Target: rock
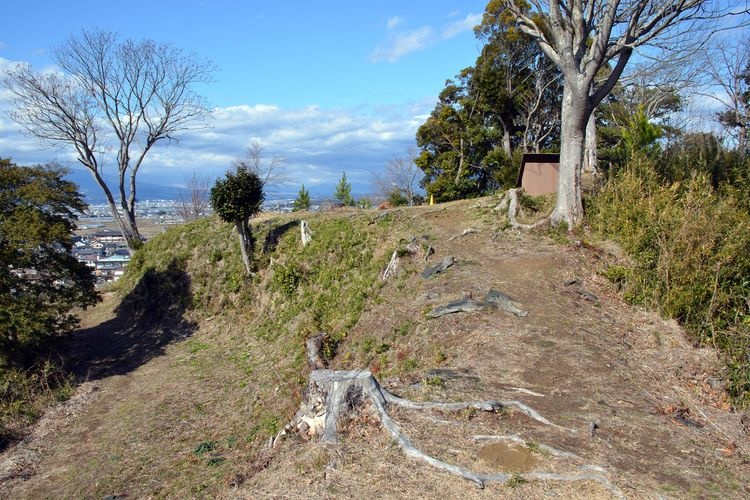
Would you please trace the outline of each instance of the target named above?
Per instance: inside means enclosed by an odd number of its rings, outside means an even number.
[[[570,286],[575,284],[578,283],[578,278],[574,278],[576,277],[569,279],[564,282],[564,286]]]
[[[724,385],[721,379],[712,377],[707,379],[707,383],[711,389],[716,391],[720,391],[724,389]]]
[[[455,262],[454,256],[447,256],[438,264],[434,266],[428,266],[423,272],[421,276],[425,279],[430,279],[452,266]]]
[[[595,437],[597,431],[600,427],[599,422],[597,421],[591,421],[589,425],[589,429],[591,437]]]

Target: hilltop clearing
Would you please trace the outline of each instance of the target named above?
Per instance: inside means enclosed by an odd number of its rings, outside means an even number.
[[[84,317],[84,323],[69,345],[69,357],[83,382],[74,398],[49,412],[26,440],[5,452],[0,463],[0,492],[7,497],[329,497],[537,497],[556,494],[566,497],[667,497],[702,496],[742,497],[749,495],[748,435],[738,413],[731,412],[716,375],[721,366],[712,350],[691,347],[678,325],[622,303],[614,286],[596,272],[617,258],[599,247],[565,241],[561,235],[507,230],[491,198],[384,212],[355,210],[305,215],[312,233],[312,243],[302,248],[297,214],[255,220],[257,273],[246,282],[233,229],[211,218],[173,229],[153,239],[135,258],[121,288]],[[388,404],[388,414],[415,447],[437,459],[485,475],[506,473],[509,482],[487,481],[483,490],[466,480],[405,455],[366,402],[339,422],[338,443],[327,445],[293,432],[270,443],[298,411],[309,377],[304,341],[322,332],[320,360],[334,370],[369,370],[389,393],[415,401],[513,400],[534,409],[548,424],[508,405],[494,411],[405,408]],[[490,289],[511,296],[527,316],[486,304]],[[463,300],[475,310],[438,315],[436,309]],[[421,273],[450,257],[455,261],[428,280]],[[400,259],[387,279],[380,279],[395,250]]]

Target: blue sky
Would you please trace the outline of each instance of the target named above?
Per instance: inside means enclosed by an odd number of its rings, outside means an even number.
[[[302,182],[317,195],[329,194],[344,170],[358,193],[369,192],[372,174],[394,155],[401,155],[414,141],[414,134],[432,108],[445,80],[474,62],[480,48],[470,29],[480,20],[486,1],[388,1],[374,2],[338,1],[316,2],[165,1],[95,2],[74,0],[66,2],[10,2],[2,8],[6,22],[0,36],[0,69],[19,62],[31,63],[36,70],[51,68],[45,50],[83,28],[100,27],[134,39],[149,38],[168,43],[213,61],[218,66],[214,82],[200,89],[216,109],[210,129],[184,134],[179,144],[153,150],[139,177],[151,198],[154,192],[172,193],[194,169],[211,176],[221,175],[252,141],[261,141],[268,156],[285,155],[291,180],[288,191],[295,194]],[[0,96],[0,156],[9,156],[19,163],[58,162],[77,169],[70,152],[46,149],[26,136],[6,117],[7,93]],[[84,181],[86,177],[76,173],[74,179]]]

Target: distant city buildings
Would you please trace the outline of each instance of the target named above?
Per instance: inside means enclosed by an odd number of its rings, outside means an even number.
[[[72,252],[79,262],[84,262],[96,274],[98,286],[113,282],[122,277],[130,260],[130,254],[124,239],[119,231],[106,228],[107,224],[111,226],[115,222],[108,204],[92,204],[79,219],[79,229],[74,241]],[[181,215],[181,205],[179,201],[171,200],[147,200],[137,202],[136,210],[138,219],[159,225],[170,225],[185,223]],[[294,199],[267,200],[263,206],[263,212],[292,212]],[[310,211],[336,209],[336,202],[326,201],[317,201],[311,206]]]

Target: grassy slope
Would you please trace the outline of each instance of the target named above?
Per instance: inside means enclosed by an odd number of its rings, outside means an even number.
[[[142,483],[140,492],[182,496],[200,492],[211,496],[242,476],[270,436],[275,435],[296,409],[306,380],[303,344],[307,335],[328,332],[330,355],[367,307],[378,300],[379,272],[384,268],[398,239],[391,216],[372,222],[376,214],[364,215],[310,217],[313,243],[302,249],[298,225],[288,226],[274,247],[270,231],[285,225],[291,218],[266,219],[255,224],[257,273],[250,280],[244,277],[236,236],[231,226],[209,218],[176,228],[154,238],[133,260],[127,277],[120,283],[120,292],[129,314],[146,318],[162,317],[155,329],[185,329],[185,340],[166,347],[167,357],[158,358],[132,373],[135,382],[120,382],[136,395],[111,406],[107,426],[96,437],[110,443],[109,447],[74,473],[90,477],[98,487],[84,493],[102,495],[133,490],[133,485],[146,470],[153,483]],[[189,295],[174,285],[180,275],[189,280]],[[162,311],[165,302],[183,302],[175,311]],[[143,275],[154,275],[153,284],[143,289]],[[175,322],[174,314],[184,312],[188,324]],[[149,429],[148,435],[133,434],[132,429]],[[153,369],[160,374],[154,380]]]
[[[269,454],[265,444],[295,412],[307,377],[303,347],[306,335],[327,332],[334,368],[370,367],[388,387],[410,397],[452,400],[519,395],[507,387],[525,387],[549,395],[529,402],[560,424],[585,429],[590,418],[602,418],[603,431],[597,440],[563,438],[511,414],[497,418],[463,413],[456,425],[435,426],[402,414],[400,421],[418,443],[445,459],[462,461],[468,466],[491,467],[478,458],[470,434],[518,432],[578,452],[599,463],[614,466],[617,483],[635,493],[677,491],[739,493],[733,466],[716,458],[714,438],[701,429],[679,428],[653,409],[685,396],[669,387],[697,354],[659,320],[635,313],[607,294],[591,271],[592,261],[538,236],[507,233],[494,240],[499,217],[487,209],[469,209],[474,201],[435,208],[423,207],[383,214],[353,210],[326,214],[308,214],[314,242],[302,249],[294,214],[255,222],[257,271],[251,280],[244,279],[236,236],[230,226],[209,218],[173,229],[151,240],[133,261],[127,277],[97,313],[109,321],[78,333],[81,342],[100,337],[136,342],[133,350],[115,350],[111,356],[80,363],[94,374],[89,402],[64,427],[64,433],[51,439],[35,476],[12,491],[13,496],[29,497],[126,495],[133,497],[253,496],[257,493],[303,495],[313,491],[317,495],[464,496],[477,494],[469,484],[404,458],[373,424],[355,425],[339,449],[288,440]],[[531,309],[528,319],[518,319],[499,312],[425,320],[424,310],[467,293],[482,293],[490,287],[506,289]],[[417,276],[426,263],[420,258],[404,259],[401,273],[384,284],[379,278],[391,255],[410,235],[425,236],[438,252],[432,261],[453,253],[460,261],[450,272],[426,283]],[[587,303],[560,285],[574,273],[603,298],[603,305]],[[471,375],[457,381],[425,376],[429,369],[443,366],[465,369]],[[600,496],[602,490],[578,484],[561,486],[555,491],[564,496]],[[531,484],[514,491],[517,496],[538,496],[551,485]],[[450,238],[470,226],[481,231],[465,238]],[[723,417],[702,406],[714,423],[723,427]],[[694,448],[695,460],[685,461],[678,450]],[[500,485],[487,492],[491,497],[510,492]],[[368,476],[366,491],[357,474]],[[451,442],[463,432],[461,444]]]

